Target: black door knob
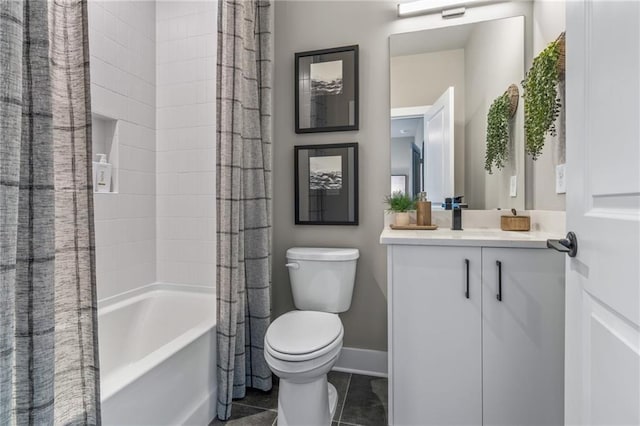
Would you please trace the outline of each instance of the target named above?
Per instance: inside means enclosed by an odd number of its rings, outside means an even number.
[[[568,233],[565,239],[553,240],[555,239],[547,239],[547,247],[554,249],[561,252],[567,253],[571,257],[575,257],[577,253],[578,247],[578,243],[576,235],[572,232],[568,232]]]

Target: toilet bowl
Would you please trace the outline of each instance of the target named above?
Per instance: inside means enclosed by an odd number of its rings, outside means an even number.
[[[349,310],[355,279],[356,262],[359,256],[358,249],[296,248],[287,250],[287,259],[295,307],[300,310],[287,312],[276,319],[267,330],[264,343],[264,357],[271,371],[280,378],[278,400],[278,426],[330,426],[337,404],[337,393],[334,387],[327,382],[327,374],[335,364],[340,354],[344,332],[342,324],[337,313]]]
[[[269,327],[265,339],[265,358],[272,372],[280,378],[278,401],[278,425],[329,425],[337,404],[337,392],[327,381],[327,374],[335,364],[342,348],[343,328],[337,314],[312,311],[292,311],[281,316]],[[306,328],[312,332],[305,332]]]

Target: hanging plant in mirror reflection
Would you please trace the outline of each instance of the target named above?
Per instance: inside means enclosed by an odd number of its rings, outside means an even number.
[[[487,117],[487,131],[485,161],[485,168],[491,175],[493,172],[493,168],[502,169],[508,159],[509,151],[509,133],[510,101],[509,96],[507,92],[495,99],[489,109]]]
[[[558,87],[564,68],[564,32],[556,40],[548,45],[533,61],[531,68],[522,83],[524,103],[524,122],[527,153],[535,160],[539,157],[542,151],[547,133],[553,136],[557,134],[555,122],[562,106],[558,94]]]

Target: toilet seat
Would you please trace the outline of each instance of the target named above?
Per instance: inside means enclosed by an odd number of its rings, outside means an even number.
[[[291,311],[277,318],[269,327],[265,336],[265,351],[276,360],[296,362],[316,360],[328,354],[326,358],[331,359],[337,355],[341,347],[344,330],[338,315],[332,313],[312,311]]]

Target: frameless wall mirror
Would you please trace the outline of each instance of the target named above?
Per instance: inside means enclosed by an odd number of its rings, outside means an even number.
[[[525,69],[525,42],[524,17],[519,16],[469,24],[392,35],[390,39],[391,135],[391,176],[406,176],[406,191],[413,196],[424,190],[435,206],[441,203],[445,197],[464,195],[464,199],[472,209],[517,208],[525,209],[525,193],[523,106],[521,102],[509,123],[508,159],[502,169],[494,169],[490,175],[485,169],[487,113],[494,100],[505,93],[512,83],[520,89]]]

